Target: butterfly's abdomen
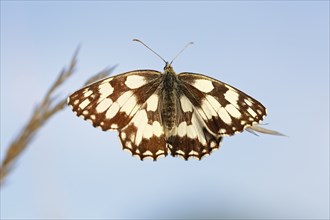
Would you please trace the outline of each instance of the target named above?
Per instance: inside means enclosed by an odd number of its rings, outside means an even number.
[[[175,124],[177,112],[176,114],[176,82],[176,78],[175,73],[165,73],[164,78],[162,90],[162,98],[163,102],[162,106],[161,113],[162,122],[165,127],[165,135],[167,136],[174,126]]]
[[[176,117],[176,106],[173,93],[169,94],[170,93],[163,92],[163,103],[162,116],[162,120],[167,129],[171,130],[171,129],[174,125]]]

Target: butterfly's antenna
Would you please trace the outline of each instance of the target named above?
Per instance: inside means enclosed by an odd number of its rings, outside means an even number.
[[[166,59],[164,59],[157,53],[144,43],[140,40],[138,39],[134,39],[132,40],[140,43],[146,47],[150,50],[160,58],[166,63],[168,63],[164,60]]]
[[[189,46],[195,43],[191,42],[188,42],[190,43],[186,44],[184,48],[174,57],[170,63],[170,66],[176,58]]]

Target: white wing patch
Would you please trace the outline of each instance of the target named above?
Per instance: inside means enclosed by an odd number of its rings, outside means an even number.
[[[226,93],[224,95],[225,99],[228,101],[232,104],[236,105],[239,98],[239,94],[237,93],[238,92],[232,89],[228,89]]]
[[[224,110],[226,109],[222,107],[218,110],[219,116],[224,123],[228,125],[231,125],[232,121],[231,117],[230,116],[226,110]]]
[[[128,76],[125,82],[125,84],[128,88],[133,89],[139,88],[140,87],[146,84],[147,82],[143,76],[137,75],[132,75]]]
[[[247,109],[248,112],[253,118],[257,116],[257,114],[250,108]]]
[[[134,116],[132,121],[136,127],[137,129],[135,140],[134,144],[139,145],[140,145],[145,131],[145,127],[147,126],[148,122],[147,114],[145,110],[143,109],[144,110],[139,110],[135,116]]]
[[[131,115],[131,113],[135,114],[136,111],[139,106],[137,103],[137,99],[135,95],[133,95],[129,97],[123,104],[120,110],[122,112],[126,113],[126,115]]]
[[[87,108],[85,107],[87,106],[90,104],[90,100],[86,99],[81,103],[79,104],[79,108],[83,109]]]
[[[180,123],[177,130],[177,134],[181,137],[185,137],[183,136],[187,135],[187,123],[188,122],[184,121]]]
[[[133,96],[133,92],[132,91],[128,91],[124,93],[117,99],[116,103],[117,102],[118,103],[121,108],[127,101],[128,101],[131,96]]]
[[[201,145],[205,146],[207,144],[206,139],[204,135],[203,129],[204,125],[202,121],[194,111],[192,118],[191,123],[192,121],[192,125],[196,132],[198,140],[201,144]]]
[[[227,104],[229,105],[226,105],[225,110],[233,117],[237,119],[238,119],[240,118],[242,114],[231,104]]]
[[[208,101],[213,108],[214,108],[217,113],[218,111],[221,107],[221,105],[214,97],[210,95],[207,95],[205,96]]]
[[[101,101],[105,98],[109,96],[113,93],[114,89],[111,85],[110,82],[112,80],[106,80],[100,84],[98,89],[99,89],[100,98],[98,99]],[[90,94],[87,95],[86,93],[86,97],[91,95],[90,91],[86,92]]]
[[[163,133],[163,129],[161,125],[158,121],[154,121],[152,125],[153,134],[157,137],[161,137],[159,136],[163,135],[164,131]]]
[[[212,91],[214,88],[213,83],[212,85],[212,81],[204,79],[196,79],[193,84],[193,86],[202,92],[203,92],[207,93]]]
[[[192,107],[193,107],[191,103],[187,97],[183,95],[183,96],[180,97],[180,101],[183,112],[192,112]]]
[[[147,111],[153,111],[155,112],[158,106],[159,96],[160,95],[154,94],[152,95],[151,95],[149,99],[147,101]]]
[[[120,108],[119,104],[116,102],[114,102],[108,109],[106,112],[106,117],[108,120],[113,118],[118,112]]]
[[[97,105],[95,110],[97,111],[95,112],[101,113],[105,111],[112,105],[113,101],[109,98],[106,98]]]

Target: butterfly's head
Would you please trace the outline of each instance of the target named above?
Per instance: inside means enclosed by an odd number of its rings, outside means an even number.
[[[171,63],[167,62],[166,61],[166,65],[165,65],[163,74],[168,75],[172,75],[173,76],[177,75],[172,66],[171,67]]]
[[[174,72],[173,67],[172,68],[171,63],[167,62],[165,62],[164,72],[171,72],[169,71]]]

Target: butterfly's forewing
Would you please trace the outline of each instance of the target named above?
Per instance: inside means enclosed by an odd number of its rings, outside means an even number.
[[[126,73],[102,80],[77,91],[68,97],[68,103],[76,114],[83,117],[86,120],[90,120],[95,127],[99,127],[103,130],[118,130],[120,139],[122,143],[123,149],[130,151],[132,155],[138,156],[142,160],[147,157],[151,157],[155,160],[160,156],[167,156],[166,142],[164,138],[164,132],[160,117],[159,108],[160,85],[162,81],[160,72],[149,70],[140,70]]]
[[[157,88],[160,82],[161,72],[150,70],[140,70],[126,73],[101,80],[77,91],[68,97],[68,105],[72,107],[72,109],[78,116],[82,116],[86,120],[91,120],[94,127],[101,127],[102,130],[119,129],[125,127],[138,111],[141,106]]]
[[[222,82],[200,74],[186,73],[182,73],[177,76],[181,82],[180,89],[183,93],[191,102],[211,133],[218,134],[222,136],[227,135],[233,135],[236,133],[242,132],[246,127],[259,123],[266,115],[266,109],[261,103],[237,89]]]

